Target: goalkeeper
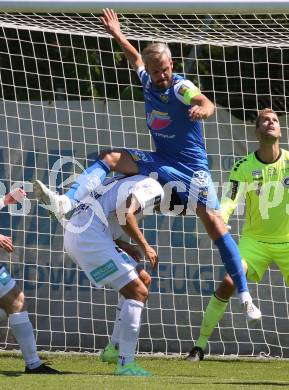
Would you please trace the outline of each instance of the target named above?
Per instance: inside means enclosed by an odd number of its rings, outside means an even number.
[[[178,189],[183,205],[187,205],[187,209],[194,211],[202,221],[210,237],[218,248],[223,263],[237,286],[239,297],[248,321],[260,318],[261,314],[252,302],[237,245],[228,232],[222,220],[216,211],[219,207],[218,201],[209,171],[206,151],[202,133],[202,126],[200,121],[212,115],[214,111],[214,105],[192,82],[179,75],[173,73],[173,64],[170,51],[167,45],[161,43],[151,44],[145,48],[141,55],[130,43],[122,32],[117,15],[110,9],[105,9],[101,19],[104,26],[120,45],[131,65],[137,72],[143,87],[147,124],[155,144],[156,152],[127,149],[107,151],[102,151],[97,161],[83,172],[65,195],[56,196],[41,183],[35,183],[35,189],[41,201],[50,198],[51,209],[61,216],[75,207],[86,196],[100,185],[106,176],[111,170],[127,174],[136,174],[149,175],[153,173],[157,174],[157,178],[162,185],[171,182],[178,183]]]
[[[289,283],[289,221],[288,216],[289,190],[289,152],[280,148],[279,142],[281,131],[277,114],[267,107],[258,114],[256,122],[256,136],[259,142],[258,150],[237,162],[231,170],[230,179],[230,194],[222,199],[221,210],[224,221],[227,222],[230,216],[237,205],[241,195],[245,195],[246,217],[239,243],[239,247],[243,262],[243,266],[248,279],[259,283],[273,260],[279,268],[288,286]],[[230,298],[234,292],[235,286],[228,273],[211,298],[205,312],[200,330],[200,335],[195,345],[187,357],[188,360],[198,361],[204,359],[204,349],[214,329],[223,316]]]

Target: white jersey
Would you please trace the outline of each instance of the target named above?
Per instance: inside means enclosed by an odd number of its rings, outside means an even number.
[[[125,223],[124,217],[126,209],[126,201],[130,195],[133,195],[139,204],[140,208],[139,212],[136,217],[139,221],[143,217],[143,213],[145,210],[148,215],[152,211],[155,205],[160,203],[164,196],[164,193],[161,185],[156,180],[146,176],[140,175],[129,176],[118,175],[106,179],[102,185],[93,193],[93,198],[89,197],[84,200],[84,203],[79,206],[72,217],[71,222],[73,223],[76,216],[83,213],[89,213],[91,217],[91,211],[93,211],[96,218],[108,227],[114,240],[120,237],[124,233],[120,225]],[[90,202],[92,198],[94,202]]]
[[[64,238],[64,245],[67,252],[70,256],[86,274],[92,283],[97,287],[108,285],[118,290],[139,276],[135,270],[137,263],[124,252],[119,249],[115,244],[114,240],[123,234],[118,216],[118,211],[125,211],[121,209],[129,196],[133,195],[138,202],[142,211],[150,209],[163,198],[163,190],[160,184],[154,179],[139,175],[129,177],[116,177],[106,180],[98,192],[94,194],[93,203],[91,197],[87,199],[87,203],[80,205],[71,218],[66,227]]]

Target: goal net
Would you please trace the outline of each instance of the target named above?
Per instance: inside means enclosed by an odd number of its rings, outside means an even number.
[[[81,167],[92,163],[103,148],[124,147],[154,150],[145,120],[142,90],[134,71],[130,69],[120,48],[102,28],[98,14],[86,13],[0,13],[0,31],[0,176],[2,193],[17,185],[23,185],[29,196],[23,206],[16,206],[1,211],[1,227],[3,234],[12,234],[16,250],[10,258],[2,251],[1,257],[25,293],[39,348],[49,350],[97,352],[105,346],[112,331],[117,295],[113,290],[94,288],[63,251],[63,230],[36,201],[32,191],[31,181],[37,178],[60,192],[69,186],[71,175],[81,172]],[[288,147],[287,105],[289,92],[289,15],[233,15],[151,14],[145,13],[119,15],[123,31],[137,49],[142,50],[148,41],[167,41],[172,49],[175,70],[199,85],[203,93],[217,104],[216,114],[204,122],[204,133],[213,179],[219,186],[219,195],[234,161],[255,149],[254,124],[257,110],[270,106],[279,113],[282,125],[282,147]],[[198,336],[202,316],[210,297],[224,274],[224,268],[203,227],[195,216],[179,217],[151,215],[143,223],[144,233],[149,242],[156,247],[160,260],[159,268],[153,275],[149,300],[143,315],[138,351],[152,353],[187,353]],[[273,266],[259,285],[250,284],[250,290],[263,315],[261,324],[248,328],[237,299],[232,298],[224,317],[210,339],[207,352],[213,354],[289,356],[288,317],[288,291],[278,270]],[[0,349],[17,348],[5,322],[0,324]],[[244,215],[241,206],[232,219],[232,234],[238,239]],[[51,172],[57,180],[51,183]]]

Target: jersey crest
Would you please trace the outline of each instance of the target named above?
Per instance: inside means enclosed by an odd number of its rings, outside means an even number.
[[[169,99],[169,95],[167,94],[160,93],[160,98],[163,103],[168,103]]]

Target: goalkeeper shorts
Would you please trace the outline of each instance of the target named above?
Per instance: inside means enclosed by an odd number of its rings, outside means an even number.
[[[0,265],[0,299],[2,298],[12,290],[16,284],[15,280],[12,277],[4,265]]]
[[[241,237],[239,244],[239,248],[243,263],[244,261],[248,268],[247,274],[247,278],[252,281],[259,283],[272,263],[275,263],[281,272],[287,285],[289,285],[289,243],[269,243],[261,242],[249,237]]]

